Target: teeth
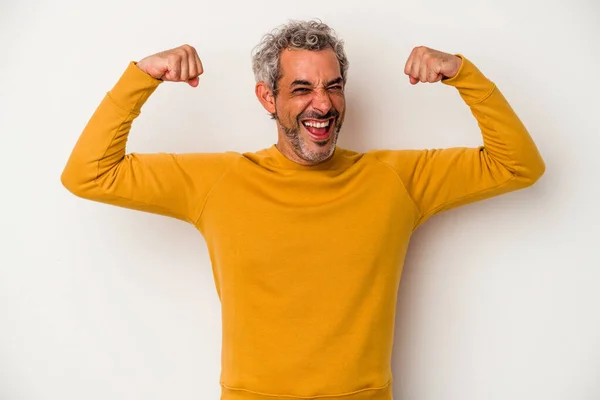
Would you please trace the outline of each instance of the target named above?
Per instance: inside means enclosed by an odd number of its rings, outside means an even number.
[[[304,122],[304,125],[308,127],[322,128],[327,127],[329,126],[330,120],[323,122],[308,121]]]

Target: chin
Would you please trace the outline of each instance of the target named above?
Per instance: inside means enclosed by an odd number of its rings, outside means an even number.
[[[304,160],[312,162],[321,162],[327,160],[335,151],[337,135],[332,135],[327,140],[317,141],[313,140],[310,136],[306,137],[301,141],[300,150],[298,155]]]

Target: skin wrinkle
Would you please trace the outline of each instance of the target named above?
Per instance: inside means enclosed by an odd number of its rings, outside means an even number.
[[[253,70],[256,80],[256,95],[277,125],[278,133],[277,149],[287,158],[302,165],[316,165],[328,160],[334,154],[345,113],[345,100],[343,91],[348,68],[348,62],[343,46],[343,41],[337,38],[335,32],[326,25],[316,21],[305,22],[295,21],[266,34],[261,42],[253,51]],[[327,140],[321,141],[311,135],[301,123],[308,116],[322,122],[330,116],[335,116]],[[307,84],[302,93],[297,95],[290,89],[293,82]]]
[[[278,126],[279,138],[277,145],[278,149],[289,158],[295,157],[307,164],[317,164],[328,160],[334,152],[343,123],[345,112],[345,99],[339,62],[332,48],[318,51],[290,49],[281,53],[280,62],[281,77],[278,83],[280,90],[273,98],[273,115]],[[301,121],[308,119],[314,119],[322,121],[332,118],[333,126],[329,137],[323,141],[314,140],[303,125]]]

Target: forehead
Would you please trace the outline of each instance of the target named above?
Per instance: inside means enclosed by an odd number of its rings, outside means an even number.
[[[321,81],[328,81],[340,77],[341,73],[339,63],[333,49],[330,48],[318,51],[291,49],[283,50],[280,57],[280,64],[282,76],[281,82],[291,82],[298,79],[308,80],[312,82]]]

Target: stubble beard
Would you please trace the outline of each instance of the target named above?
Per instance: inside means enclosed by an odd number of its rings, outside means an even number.
[[[274,116],[277,122],[288,139],[288,140],[297,156],[308,162],[315,163],[319,163],[325,161],[332,155],[335,150],[340,130],[342,126],[339,113],[335,117],[333,130],[331,136],[327,140],[314,142],[319,147],[323,147],[330,146],[322,151],[312,151],[309,147],[307,141],[311,139],[302,138],[299,131],[303,128],[300,125],[301,114],[296,118],[295,125],[291,127],[285,126],[278,117],[277,115]],[[320,118],[315,116],[316,120]]]

